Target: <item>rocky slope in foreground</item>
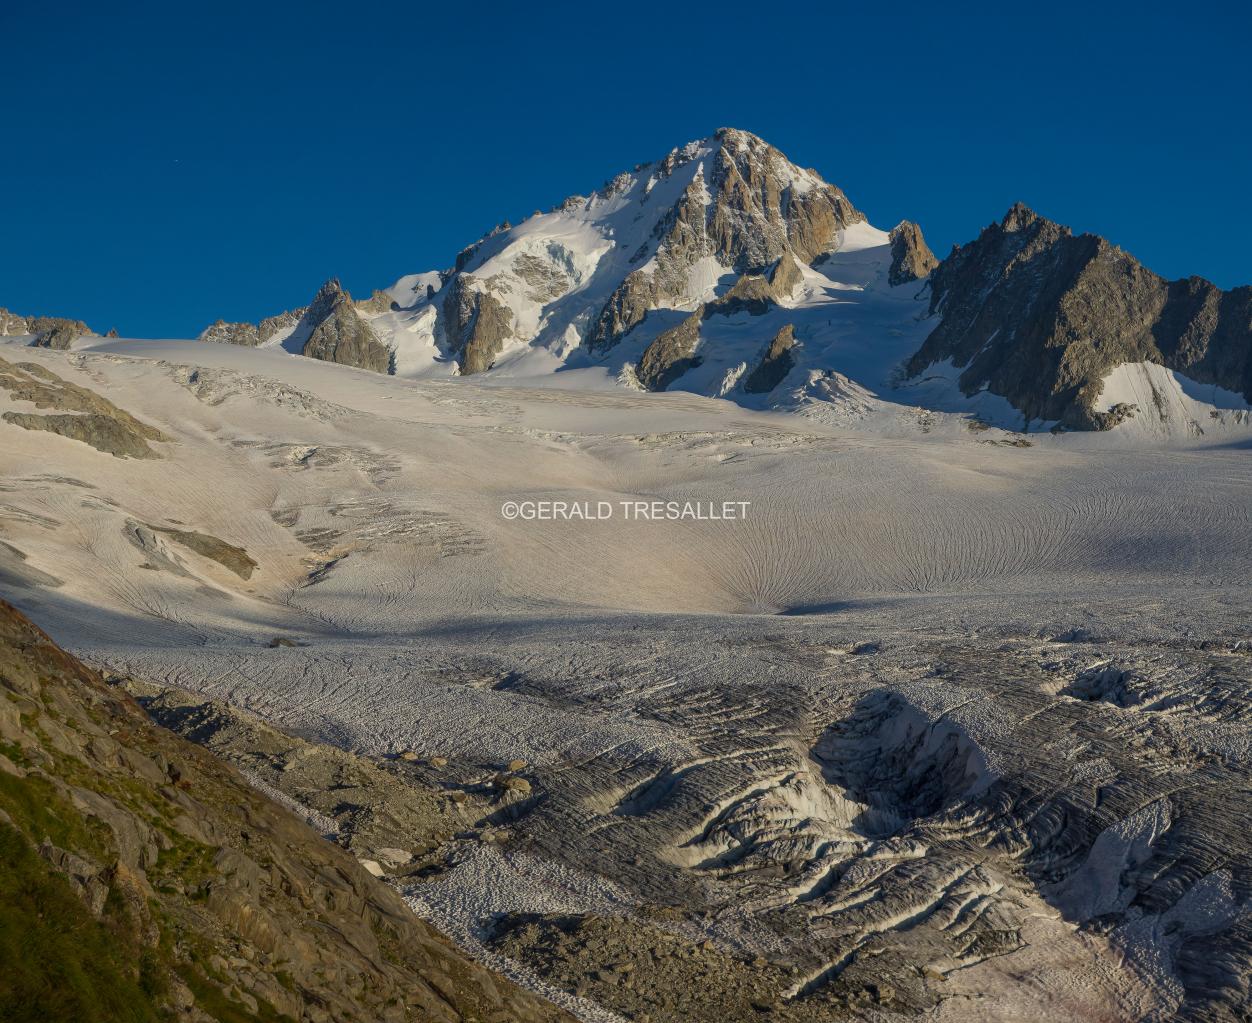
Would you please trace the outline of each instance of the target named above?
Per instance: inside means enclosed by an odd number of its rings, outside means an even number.
[[[930,314],[941,319],[907,367],[911,377],[921,374],[933,363],[948,360],[963,371],[958,382],[967,396],[985,389],[1006,398],[1030,420],[1056,421],[1072,429],[1108,429],[1137,411],[1125,405],[1097,410],[1107,375],[1126,363],[1153,363],[1181,373],[1197,383],[1215,385],[1252,401],[1252,286],[1225,292],[1198,276],[1169,282],[1141,265],[1135,258],[1097,235],[1078,235],[1018,204],[970,244],[956,247],[930,277]]]
[[[0,600],[0,961],[0,1017],[7,1020],[154,1021],[273,1023],[280,1021],[563,1021],[570,1017],[464,958],[408,910],[400,898],[342,849],[324,840],[205,751],[152,724],[137,705],[61,650],[11,606]]]

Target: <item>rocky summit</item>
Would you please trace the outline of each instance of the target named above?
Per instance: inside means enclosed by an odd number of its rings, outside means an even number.
[[[949,360],[962,370],[958,383],[966,394],[986,390],[1005,397],[1030,420],[1048,420],[1074,429],[1108,429],[1136,411],[1123,405],[1107,410],[1097,409],[1108,375],[1119,366],[1146,362],[1172,370],[1199,384],[1220,388],[1252,401],[1252,286],[1224,292],[1200,277],[1168,282],[1101,237],[1074,233],[1019,204],[972,242],[957,248],[935,269],[930,281],[929,314],[937,323],[907,367],[915,376],[937,361]]]

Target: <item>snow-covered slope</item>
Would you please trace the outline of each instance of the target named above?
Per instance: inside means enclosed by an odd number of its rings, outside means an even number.
[[[460,254],[452,272],[406,276],[389,289],[393,310],[368,317],[371,327],[394,349],[396,374],[427,379],[489,370],[489,377],[586,388],[635,384],[638,363],[657,338],[701,310],[697,337],[681,371],[664,388],[732,399],[752,407],[795,407],[817,400],[831,401],[830,380],[834,369],[877,396],[889,392],[896,367],[918,347],[928,331],[917,279],[892,286],[892,235],[869,225],[841,191],[747,132],[727,129],[618,176],[591,197],[576,196],[515,226],[503,225]],[[744,385],[781,329],[792,327],[795,343],[768,391],[749,391]],[[762,303],[718,303],[737,284],[750,290],[785,263],[788,271]]]

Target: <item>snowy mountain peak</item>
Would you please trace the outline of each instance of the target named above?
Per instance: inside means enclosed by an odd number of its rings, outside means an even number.
[[[762,407],[804,407],[827,398],[830,373],[836,369],[879,393],[891,383],[894,368],[919,348],[927,329],[919,323],[926,309],[916,282],[927,277],[935,262],[915,225],[903,224],[891,234],[872,227],[843,191],[749,131],[722,128],[613,177],[596,191],[575,196],[516,224],[502,223],[459,252],[449,270],[405,276],[367,301],[352,303],[334,281],[327,284],[296,324],[262,332],[217,325],[205,337],[276,345],[297,353],[410,377],[433,377],[490,373],[497,377],[547,379],[560,369],[565,384],[687,390]]]
[[[711,136],[677,147],[661,158],[617,175],[590,196],[573,196],[546,213],[538,213],[515,225],[503,224],[460,253],[452,269],[433,282],[398,284],[389,291],[402,309],[377,325],[381,335],[395,340],[397,372],[418,371],[423,363],[452,361],[460,374],[479,373],[523,352],[539,348],[555,359],[602,357],[649,319],[670,310],[689,312],[730,289],[741,275],[763,275],[783,259],[805,267],[841,249],[847,230],[866,221],[841,190],[789,161],[781,152],[750,132],[724,127]]]

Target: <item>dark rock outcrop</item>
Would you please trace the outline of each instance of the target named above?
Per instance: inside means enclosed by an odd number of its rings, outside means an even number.
[[[31,346],[67,351],[78,337],[86,335],[94,336],[95,332],[82,321],[59,317],[35,316],[22,316],[0,308],[0,336],[32,335]]]
[[[323,285],[309,306],[265,318],[258,323],[217,321],[201,332],[197,340],[253,347],[265,344],[282,332],[290,334],[293,344],[301,344],[301,354],[308,357],[383,373],[392,372],[392,351],[368,324],[362,314],[386,312],[394,306],[386,292],[376,290],[370,299],[356,303],[336,278]]]
[[[40,412],[10,410],[3,414],[3,421],[28,430],[46,431],[85,443],[103,452],[122,458],[160,458],[147,442],[169,440],[159,430],[139,420],[92,390],[65,380],[37,363],[27,362],[12,364],[0,358],[0,386],[13,400],[32,403]]]
[[[48,432],[83,443],[119,458],[155,458],[160,457],[147,444],[144,439],[111,417],[97,414],[39,414],[6,410],[2,417],[5,422],[27,430]]]
[[[391,350],[375,333],[354,307],[350,294],[343,289],[337,279],[331,279],[324,284],[302,316],[296,331],[308,330],[309,334],[301,353],[307,357],[382,373],[391,371]]]
[[[699,328],[704,315],[703,306],[691,314],[677,326],[661,333],[645,350],[636,367],[636,375],[641,385],[650,391],[664,391],[675,380],[687,371],[700,365],[702,360],[694,354],[699,342]]]
[[[173,541],[202,556],[220,564],[244,580],[250,579],[258,563],[250,557],[245,549],[230,544],[215,536],[195,531],[174,529],[169,527],[149,526],[150,531],[169,536]]]
[[[757,366],[744,381],[744,390],[749,393],[767,393],[779,385],[794,366],[794,361],[791,351],[796,344],[793,325],[787,323],[776,335]]]
[[[1094,412],[1107,374],[1122,363],[1152,362],[1177,371],[1198,382],[1218,385],[1252,400],[1252,286],[1224,292],[1200,277],[1168,282],[1101,237],[1074,233],[1019,204],[967,246],[958,246],[932,273],[930,312],[941,320],[906,366],[909,376],[917,376],[933,363],[949,359],[963,370],[958,383],[966,395],[986,389],[1009,400],[1029,420],[1054,420],[1072,429],[1107,429],[1121,417]]]
[[[746,274],[739,277],[728,291],[719,298],[707,304],[704,309],[704,316],[721,315],[728,316],[743,312],[753,316],[763,315],[768,311],[773,300],[774,292],[768,280],[763,276]]]
[[[644,319],[648,311],[653,308],[658,298],[658,292],[652,276],[639,269],[630,273],[612,294],[601,311],[588,336],[587,345],[593,349],[608,349]]]
[[[892,261],[888,275],[889,284],[895,286],[923,279],[931,273],[939,262],[925,242],[920,228],[916,223],[906,220],[901,222],[889,233]]]
[[[704,310],[704,318],[716,315],[734,315],[741,312],[746,312],[753,316],[763,315],[782,298],[788,298],[802,278],[801,271],[790,253],[786,251],[766,274],[744,274],[738,277],[730,289],[720,297],[706,304]]]
[[[447,343],[452,351],[460,357],[460,374],[468,375],[488,369],[503,348],[505,341],[513,335],[511,313],[491,292],[489,288],[470,275],[461,273],[454,277],[442,305],[443,319]]]
[[[241,1020],[399,1023],[420,1019],[444,1023],[504,1019],[526,1023],[569,1023],[569,1016],[468,959],[409,911],[402,899],[346,850],[320,837],[297,817],[247,783],[232,766],[150,721],[134,700],[64,652],[14,608],[0,600],[0,899],[5,909],[0,927],[4,948],[30,950],[7,958],[0,988],[0,1016],[6,1019],[178,1021]]]

